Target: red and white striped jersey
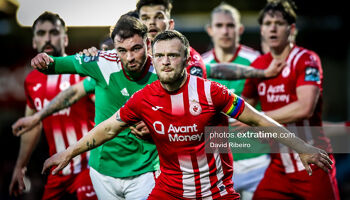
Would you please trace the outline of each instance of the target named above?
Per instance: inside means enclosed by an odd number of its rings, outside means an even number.
[[[64,150],[69,146],[75,143],[92,129],[94,125],[94,104],[88,96],[83,98],[70,107],[62,110],[46,118],[42,122],[49,148],[49,152],[50,156],[56,153]],[[84,78],[77,75],[66,74],[62,75],[46,75],[35,70],[33,70],[26,78],[24,85],[26,94],[27,104],[30,108],[39,111],[51,101],[57,94],[71,86],[83,80]],[[84,153],[74,158],[69,165],[59,172],[62,175],[76,174],[87,168],[88,168],[88,153]]]
[[[216,198],[227,194],[231,194],[235,193],[232,182],[233,164],[232,154],[222,154],[218,153],[208,154],[205,153],[204,131],[205,126],[210,126],[227,125],[227,120],[221,117],[221,112],[227,113],[231,116],[238,117],[242,112],[244,108],[244,102],[235,95],[229,92],[227,88],[217,83],[194,76],[188,75],[186,83],[178,90],[172,93],[167,91],[163,88],[158,80],[147,86],[133,95],[125,105],[120,110],[120,116],[123,121],[131,124],[143,120],[149,129],[158,151],[160,162],[161,175],[158,178],[156,184],[161,186],[160,188],[173,196],[180,198],[200,198],[207,197]]]
[[[258,98],[261,103],[262,111],[269,111],[281,108],[297,100],[297,87],[307,85],[314,85],[320,88],[320,95],[318,100],[312,117],[291,123],[285,125],[288,129],[297,134],[297,136],[303,139],[313,145],[329,151],[332,150],[329,141],[322,132],[318,133],[311,130],[312,126],[322,126],[322,91],[323,73],[319,56],[314,52],[298,46],[294,46],[286,59],[287,65],[278,76],[270,79],[248,79],[243,90],[242,96],[249,98]],[[298,154],[281,153],[283,154],[272,154],[273,162],[284,168],[286,173],[291,173],[304,170],[305,169],[300,160]],[[269,53],[259,57],[256,61],[252,63],[253,68],[266,69],[273,59],[271,53]],[[300,126],[304,126],[301,128],[295,128]]]

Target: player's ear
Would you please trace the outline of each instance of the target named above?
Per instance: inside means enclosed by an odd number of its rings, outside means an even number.
[[[242,23],[239,28],[239,35],[242,35],[245,29],[244,25]]]
[[[170,19],[169,22],[169,30],[174,30],[175,25],[175,21],[172,19]]]
[[[66,33],[64,36],[64,46],[67,47],[69,42],[68,36]]]
[[[213,36],[212,32],[212,28],[210,24],[207,24],[206,26],[206,30],[209,36],[212,37]]]
[[[37,49],[37,46],[35,42],[35,38],[33,36],[32,41],[32,45],[33,49]]]

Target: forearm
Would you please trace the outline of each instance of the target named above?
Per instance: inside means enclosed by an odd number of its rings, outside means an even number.
[[[265,116],[266,115],[270,117],[276,121],[280,123],[290,123],[298,121],[309,117],[309,112],[308,112],[306,107],[304,107],[303,103],[299,102],[301,101],[298,101],[291,103],[281,108],[271,111],[265,112]]]
[[[209,77],[212,78],[220,79],[233,80],[251,78],[264,78],[265,76],[264,70],[255,69],[255,68],[247,66],[234,63],[220,63],[218,64],[213,64],[211,65]]]
[[[25,134],[21,136],[20,143],[20,148],[16,164],[16,167],[21,168],[25,167],[27,165],[34,150],[39,141],[41,133],[42,128],[41,124],[39,124]]]
[[[239,116],[238,120],[239,120],[249,125],[261,127],[263,129],[262,127],[266,127],[266,129],[264,132],[272,132],[277,134],[276,137],[271,138],[293,149],[297,152],[300,153],[305,153],[308,148],[307,144],[304,141],[297,137],[292,133],[280,124],[271,118],[260,113],[252,107],[246,103],[243,113]],[[288,135],[288,137],[285,136]]]
[[[125,123],[117,122],[116,118],[116,114],[113,115],[113,116],[101,123],[97,126],[91,130],[90,130],[88,134],[86,135],[81,139],[73,146],[71,146],[67,149],[69,152],[70,157],[72,158],[80,154],[95,148],[112,139],[120,132],[129,126]]]
[[[68,107],[72,105],[76,102],[81,98],[87,94],[84,91],[80,92],[77,90],[79,89],[74,86],[73,86],[59,93],[55,98],[51,100],[49,104],[36,114],[40,120],[41,120],[49,116],[58,111]]]

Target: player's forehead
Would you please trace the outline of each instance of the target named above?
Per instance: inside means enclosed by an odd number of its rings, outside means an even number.
[[[139,12],[140,16],[140,17],[145,16],[149,16],[154,15],[161,14],[166,16],[166,9],[164,5],[146,5],[141,7]]]
[[[121,48],[126,49],[130,49],[134,47],[135,46],[139,46],[139,45],[143,47],[144,45],[144,40],[140,35],[136,34],[135,34],[131,37],[126,38],[122,38],[121,36],[117,34],[115,37],[114,41],[114,45],[116,49]]]
[[[62,31],[64,30],[62,26],[60,21],[59,20],[55,22],[49,21],[50,20],[46,20],[42,21],[38,21],[35,26],[34,28],[34,32],[36,32],[40,30],[40,31],[44,31],[55,30]]]
[[[267,12],[266,12],[263,17],[263,21],[262,19],[263,22],[270,21],[283,21],[287,22],[286,21],[283,16],[282,12],[278,11],[275,11],[271,10]]]
[[[155,54],[176,53],[180,53],[184,52],[184,47],[180,39],[176,38],[171,38],[173,39],[161,40],[157,41],[153,46],[153,53]]]
[[[235,20],[233,15],[231,13],[227,12],[217,12],[212,15],[212,24],[236,24],[236,20]]]

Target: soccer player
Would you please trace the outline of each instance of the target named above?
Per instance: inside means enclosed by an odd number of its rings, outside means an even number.
[[[278,132],[288,131],[279,124],[271,119],[260,114],[240,98],[220,84],[203,79],[196,76],[187,75],[186,68],[189,61],[189,42],[180,32],[169,30],[163,32],[156,36],[152,43],[153,61],[159,80],[155,81],[136,93],[112,116],[97,126],[75,145],[71,146],[65,151],[57,154],[45,161],[43,172],[52,166],[58,165],[51,173],[55,174],[60,170],[74,157],[88,150],[96,147],[118,136],[122,130],[131,124],[143,120],[149,129],[159,152],[161,168],[161,173],[156,181],[156,185],[147,199],[182,199],[186,198],[239,199],[239,194],[234,191],[232,180],[232,154],[216,153],[206,154],[204,148],[204,139],[203,134],[205,126],[209,125],[216,126],[219,122],[215,119],[221,112],[251,125],[266,126],[275,126]],[[324,151],[307,144],[298,138],[279,138],[280,141],[296,150],[309,173],[311,173],[310,163],[314,163],[327,171],[331,164],[330,159]],[[43,56],[37,56],[34,60],[34,68],[45,68],[47,63],[54,61]],[[50,65],[49,70],[54,66]]]
[[[147,56],[147,50],[150,43],[147,37],[147,27],[136,18],[124,15],[117,22],[111,33],[115,49],[111,51],[101,51],[98,56],[84,56],[76,55],[64,57],[53,57],[54,61],[48,72],[55,73],[77,73],[89,76],[96,80],[95,94],[96,98],[95,106],[96,112],[95,123],[98,124],[112,116],[134,93],[157,79],[150,57]],[[147,197],[155,184],[156,171],[159,169],[159,161],[157,152],[154,144],[137,138],[131,133],[128,128],[112,140],[97,148],[91,151],[89,163],[90,165],[90,173],[94,188],[99,199],[143,199]],[[36,58],[42,58],[51,59],[47,54],[38,54]],[[32,66],[36,63],[34,58],[32,61]]]
[[[94,119],[94,103],[88,96],[77,102],[77,104],[43,120],[42,125],[45,133],[49,148],[49,154],[52,155],[65,149],[70,145],[74,144],[94,126],[93,117]],[[97,199],[96,195],[93,189],[89,174],[89,169],[88,162],[89,154],[85,153],[78,156],[57,176],[48,175],[47,181],[42,199],[59,199],[68,194],[74,194],[77,199]],[[61,91],[67,89],[70,85],[77,84],[81,86],[93,84],[92,80],[81,77],[77,75],[45,75],[34,69],[26,78],[24,85],[27,99],[26,116],[32,115],[43,108],[47,104]],[[40,52],[44,52],[50,55],[61,56],[65,56],[65,48],[68,44],[68,38],[64,21],[57,14],[45,12],[36,19],[32,26],[33,34],[33,48]],[[9,188],[10,194],[17,196],[23,193],[25,189],[24,180],[26,166],[35,147],[40,137],[41,131],[41,126],[39,123],[35,128],[21,136],[20,150]],[[86,91],[93,91],[93,88],[86,88]]]
[[[175,26],[175,22],[171,17],[172,4],[170,0],[140,0],[137,2],[136,9],[139,14],[139,19],[147,26],[148,30],[148,38],[152,41],[158,33],[162,32],[166,30],[173,30]],[[191,60],[187,68],[188,74],[194,75],[205,78],[207,77],[206,69],[201,56],[196,50],[190,47],[190,54]]]
[[[252,67],[247,67],[261,54],[257,51],[239,43],[240,37],[244,30],[244,27],[241,23],[239,11],[231,5],[224,3],[222,3],[211,11],[211,16],[210,23],[207,27],[207,31],[212,40],[214,48],[202,55],[208,74],[208,79],[215,81],[224,85],[231,91],[240,96],[244,87],[245,79],[233,80],[226,80],[213,78],[210,76],[211,68],[215,67],[219,64],[224,64],[227,68],[231,68],[233,64],[239,64],[243,67],[254,70]],[[266,169],[269,164],[270,160],[269,156],[265,153],[258,153],[265,147],[255,140],[247,140],[244,142],[248,142],[254,146],[254,152],[240,153],[233,153],[235,172],[233,178],[235,184],[235,188],[241,195],[241,199],[252,199],[255,190],[260,181],[263,177]],[[264,70],[256,70],[257,73],[255,77],[260,78],[264,77]],[[233,118],[230,118],[230,126],[234,127],[237,124]]]
[[[249,79],[246,83],[244,90],[242,94],[252,106],[256,100],[260,100],[262,109],[268,116],[280,123],[282,123],[289,127],[301,126],[303,128],[295,128],[299,136],[319,147],[323,147],[327,152],[331,152],[331,147],[328,138],[322,133],[315,133],[311,126],[322,126],[321,116],[322,98],[322,86],[323,76],[321,64],[319,56],[314,52],[296,45],[294,41],[296,16],[294,2],[282,0],[275,0],[267,3],[260,13],[259,19],[261,35],[269,47],[270,52],[258,58],[252,65],[260,69],[264,69],[275,58],[286,60],[287,64],[282,71],[277,77],[269,79]],[[292,198],[301,199],[339,199],[337,184],[335,177],[335,169],[333,163],[333,168],[330,173],[326,173],[320,168],[313,166],[313,176],[308,176],[298,156],[294,153],[271,154],[271,163],[268,168],[254,195],[254,199],[288,199]],[[330,153],[330,158],[334,160],[333,155]]]

